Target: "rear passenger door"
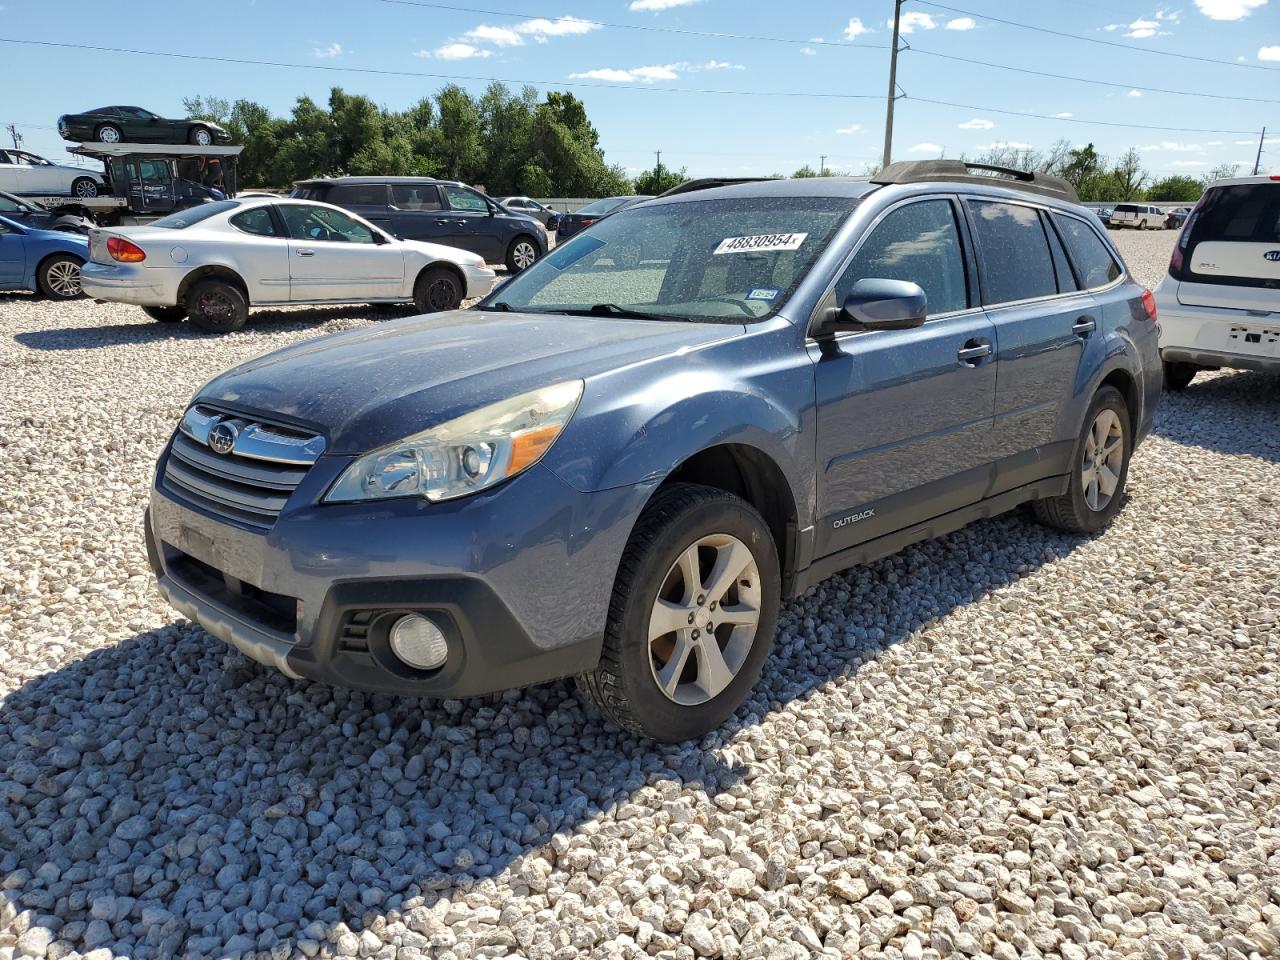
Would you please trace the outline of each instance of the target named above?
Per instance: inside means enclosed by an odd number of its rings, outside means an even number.
[[[1079,287],[1057,236],[1038,206],[1015,201],[969,198],[965,202],[975,238],[983,305],[995,329],[999,374],[995,400],[995,442],[998,461],[996,493],[1066,471],[1078,427],[1068,416],[1081,374],[1081,362],[1090,339],[1100,343],[1098,316],[1093,298]]]
[[[955,202],[951,198],[931,197],[907,201],[887,211],[868,233],[820,309],[840,303],[857,280],[875,278],[908,280],[920,284],[928,298],[927,322],[913,329],[842,333],[829,342],[809,347],[815,363],[820,518],[815,547],[820,557],[965,506],[984,497],[992,479],[991,435],[997,377],[992,325],[971,294],[964,233]]]
[[[439,189],[435,184],[427,183],[391,184],[391,205],[390,216],[393,234],[399,238],[440,243],[445,243],[450,233],[450,226],[443,209]]]
[[[0,290],[11,290],[20,286],[25,278],[25,241],[21,232],[0,221]]]

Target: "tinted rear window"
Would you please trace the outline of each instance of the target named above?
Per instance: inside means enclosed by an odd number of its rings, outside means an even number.
[[[340,184],[332,187],[329,191],[326,202],[340,206],[368,206],[383,207],[387,206],[387,187],[383,184]]]
[[[615,197],[598,200],[588,204],[576,211],[577,214],[594,215],[599,215],[611,212],[629,201],[630,198],[625,197],[619,198]]]
[[[973,214],[982,279],[983,301],[989,305],[1057,294],[1057,284],[1050,250],[1037,208],[1002,202],[970,200],[968,204]]]
[[[440,210],[442,206],[437,186],[433,184],[396,184],[391,186],[391,199],[392,205],[401,210]]]
[[[212,202],[165,216],[152,222],[148,226],[170,229],[183,229],[207,219],[240,206],[236,200]]]
[[[1122,269],[1106,246],[1089,225],[1074,217],[1055,213],[1051,215],[1080,278],[1082,287],[1088,289],[1104,286],[1120,277]]]
[[[1140,210],[1139,206],[1134,204],[1117,204],[1113,211],[1117,213],[1126,212],[1139,212]]]
[[[1193,241],[1223,241],[1280,243],[1280,183],[1259,183],[1211,188],[1197,218]]]

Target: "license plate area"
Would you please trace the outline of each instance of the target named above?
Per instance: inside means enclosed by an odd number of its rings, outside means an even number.
[[[1231,324],[1225,334],[1225,348],[1230,352],[1264,356],[1280,356],[1280,324],[1266,325],[1253,325]]]

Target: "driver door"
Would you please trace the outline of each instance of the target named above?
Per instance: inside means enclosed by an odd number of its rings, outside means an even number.
[[[21,233],[0,221],[0,290],[13,290],[21,285],[25,275],[25,240]]]
[[[449,209],[444,214],[448,222],[444,228],[445,232],[438,242],[470,251],[479,255],[489,262],[501,262],[506,256],[504,245],[505,237],[498,237],[498,226],[491,215],[489,202],[476,191],[443,183],[442,190]]]
[[[405,283],[403,254],[399,244],[378,242],[371,228],[342,211],[312,204],[282,203],[278,208],[289,236],[290,300],[296,302],[397,299],[402,296]]]

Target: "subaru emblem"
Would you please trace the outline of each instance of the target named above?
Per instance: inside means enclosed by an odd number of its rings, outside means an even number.
[[[216,454],[225,455],[232,453],[238,434],[238,429],[232,421],[224,420],[214,425],[210,430],[208,436],[208,445]]]
[[[1264,259],[1271,262],[1280,262],[1280,249],[1276,250],[1265,251],[1263,254]]]

